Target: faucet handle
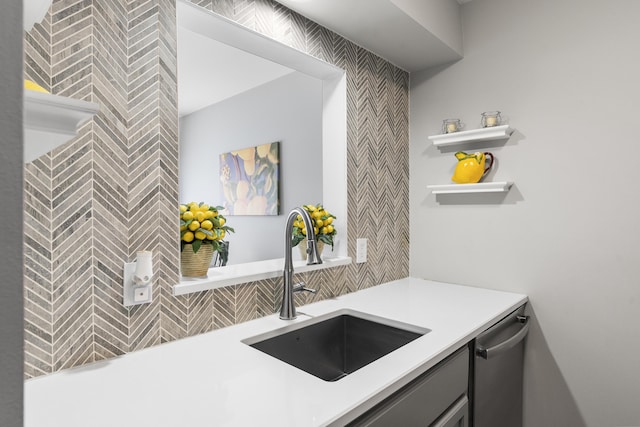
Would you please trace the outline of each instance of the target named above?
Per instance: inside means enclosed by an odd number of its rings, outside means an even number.
[[[306,251],[307,255],[307,265],[322,264],[323,262],[320,256],[317,246],[317,240],[307,239],[307,247]]]
[[[309,292],[314,294],[317,293],[317,290],[309,288],[307,288],[303,281],[299,283],[293,285],[293,292],[300,292],[304,291]]]

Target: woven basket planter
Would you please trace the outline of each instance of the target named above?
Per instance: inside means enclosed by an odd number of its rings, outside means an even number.
[[[208,269],[213,257],[213,245],[209,244],[202,244],[197,253],[194,253],[191,244],[185,244],[185,245],[181,253],[181,275],[184,277],[192,277],[196,278],[201,277],[207,277]]]

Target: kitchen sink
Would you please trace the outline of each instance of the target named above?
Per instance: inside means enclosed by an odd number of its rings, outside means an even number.
[[[364,313],[346,309],[313,318],[309,320],[248,339],[243,342],[258,350],[326,381],[336,381],[403,346],[429,332],[429,329],[390,320]]]

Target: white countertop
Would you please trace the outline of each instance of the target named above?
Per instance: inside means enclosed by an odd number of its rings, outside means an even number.
[[[282,321],[275,315],[139,351],[116,358],[25,381],[25,427],[44,427],[116,427],[152,426],[156,427],[243,426],[324,426],[335,422],[338,426],[368,408],[365,402],[384,389],[386,396],[439,362],[527,300],[523,295],[408,278],[298,308],[299,316],[295,321]],[[347,308],[431,329],[429,333],[336,382],[326,382],[246,345],[241,340],[281,327],[343,308]]]

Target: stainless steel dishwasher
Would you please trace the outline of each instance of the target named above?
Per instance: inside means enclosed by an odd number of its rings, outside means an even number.
[[[524,339],[528,332],[529,326],[529,317],[524,315],[524,305],[479,335],[474,342],[474,357],[472,363],[471,403],[473,416],[472,421],[472,427],[522,427],[523,362],[524,358]]]

